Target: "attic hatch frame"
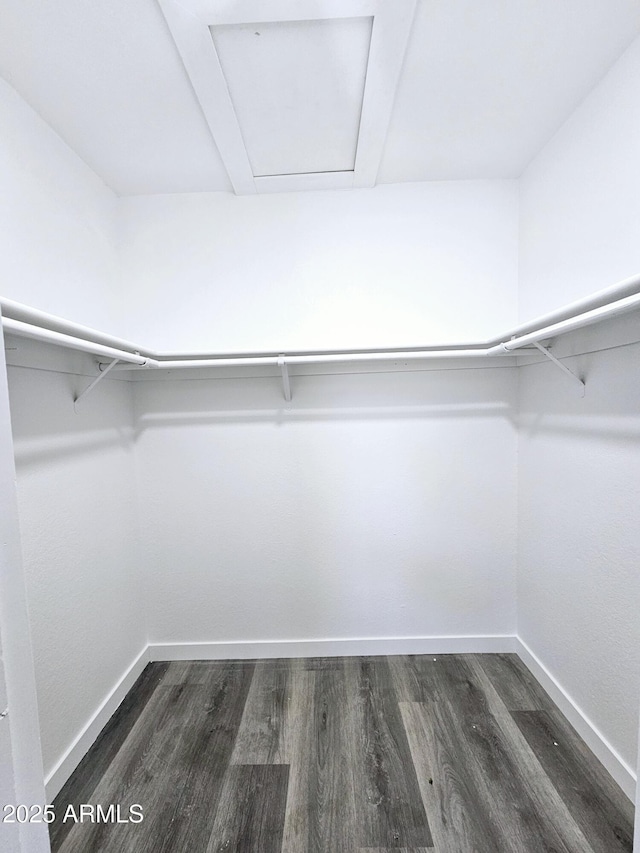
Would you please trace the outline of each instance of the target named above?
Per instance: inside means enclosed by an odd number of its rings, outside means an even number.
[[[292,397],[289,366],[299,364],[362,363],[378,361],[422,361],[430,359],[487,358],[498,356],[516,355],[518,351],[539,351],[579,386],[584,397],[585,381],[574,374],[541,343],[562,335],[640,309],[640,273],[614,285],[520,326],[508,333],[487,342],[416,347],[403,350],[390,348],[365,351],[339,351],[220,354],[189,352],[158,352],[7,299],[0,297],[3,328],[6,333],[92,354],[97,357],[98,375],[74,401],[76,408],[110,371],[156,368],[169,370],[266,365],[277,367],[280,372],[285,401],[290,402]]]
[[[221,4],[215,0],[157,0],[161,8],[236,195],[299,191],[374,187],[378,173],[410,32],[414,18],[417,0],[262,0],[246,0],[241,4]],[[209,27],[265,23],[289,23],[307,21],[326,21],[353,18],[373,18],[354,168],[347,171],[299,173],[258,177],[254,174],[224,72]]]

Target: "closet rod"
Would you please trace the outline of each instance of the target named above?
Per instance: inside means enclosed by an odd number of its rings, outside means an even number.
[[[266,365],[279,365],[283,360],[288,365],[318,363],[322,364],[333,363],[367,362],[385,360],[418,360],[434,358],[466,358],[514,355],[516,350],[535,346],[538,342],[609,319],[640,308],[640,293],[633,294],[547,326],[525,335],[510,335],[508,339],[494,346],[478,348],[479,345],[456,349],[362,352],[282,355],[276,356],[219,358],[207,359],[163,359],[153,362],[152,366],[169,369]],[[132,369],[126,365],[119,365],[116,369]]]
[[[484,343],[449,344],[439,348],[431,347],[366,351],[297,351],[284,356],[287,364],[354,362],[440,358],[479,358],[489,355],[508,355],[526,346],[640,307],[640,278],[639,274],[523,325],[503,335]],[[19,336],[32,338],[101,356],[109,360],[116,358],[121,362],[115,369],[131,369],[135,367],[160,367],[171,369],[222,366],[277,365],[282,353],[241,353],[227,354],[158,352],[7,299],[0,297],[0,302],[6,331]]]
[[[137,353],[132,353],[86,340],[19,321],[3,317],[2,324],[6,331],[18,337],[24,337],[37,340],[96,355],[127,362],[132,366],[146,366],[150,360]]]
[[[418,360],[434,358],[463,358],[486,357],[490,352],[486,349],[461,349],[457,350],[424,350],[396,351],[332,353],[307,355],[288,355],[280,356],[216,358],[204,359],[187,359],[161,360],[152,366],[164,369],[251,366],[261,365],[279,366],[283,363],[288,365],[343,363],[401,360]],[[125,365],[118,365],[116,369],[132,369]],[[512,355],[506,352],[502,355]]]
[[[0,297],[0,308],[4,319],[10,319],[35,326],[42,329],[46,329],[68,335],[73,337],[129,352],[139,353],[146,356],[152,356],[151,352],[140,347],[131,341],[104,333],[90,327],[79,324],[15,301]]]
[[[608,306],[640,292],[640,273],[519,326],[502,335],[477,344],[464,343],[448,344],[437,349],[412,347],[406,350],[363,352],[348,351],[343,353],[300,350],[287,356],[287,363],[292,364],[294,358],[312,356],[319,362],[356,360],[361,361],[366,359],[470,357],[482,355],[503,343],[511,343],[511,339],[523,341],[528,334],[535,334],[537,341],[552,336],[549,329],[570,319],[575,319],[595,309]],[[207,352],[180,353],[156,351],[65,319],[0,296],[0,307],[5,318],[36,326],[38,332],[47,330],[79,339],[83,345],[74,348],[92,352],[87,345],[91,343],[113,348],[126,353],[130,363],[152,366],[154,361],[172,362],[188,359],[193,362],[215,360],[216,364],[248,364],[272,364],[280,353],[235,353],[226,355]],[[63,343],[50,338],[49,343]],[[105,354],[107,358],[114,357],[110,352]],[[464,356],[458,356],[462,351],[468,351]],[[520,347],[508,346],[514,350]]]
[[[509,354],[516,350],[529,345],[535,344],[542,340],[595,324],[603,320],[612,318],[640,308],[640,292],[582,313],[576,316],[548,326],[542,329],[523,335],[511,338],[488,350],[489,355]]]
[[[509,339],[548,328],[550,326],[583,314],[594,309],[605,306],[629,296],[635,295],[640,292],[640,272],[590,295],[565,305],[560,308],[518,326],[506,333],[484,344],[489,348]]]

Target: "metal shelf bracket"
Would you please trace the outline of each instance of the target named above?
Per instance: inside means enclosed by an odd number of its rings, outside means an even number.
[[[585,397],[585,382],[576,375],[557,358],[551,353],[549,349],[541,345],[539,342],[533,341],[533,345],[546,357],[568,376],[570,377],[572,381],[578,385],[580,390],[580,396]]]
[[[285,401],[290,402],[292,398],[290,380],[287,363],[283,354],[278,357],[278,366],[280,367],[282,380],[284,397]]]
[[[119,361],[119,359],[115,357],[101,372],[74,400],[74,410],[78,413],[79,408],[82,404],[82,402],[87,396],[105,377],[116,365]]]

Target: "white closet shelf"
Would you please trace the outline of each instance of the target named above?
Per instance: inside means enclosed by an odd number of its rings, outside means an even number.
[[[640,273],[518,327],[489,341],[431,346],[369,350],[220,353],[196,352],[159,352],[19,303],[0,297],[4,331],[10,334],[85,352],[96,356],[101,373],[80,396],[84,397],[108,371],[159,368],[175,370],[218,367],[273,366],[280,369],[286,400],[291,397],[287,366],[305,364],[362,363],[393,360],[416,361],[431,359],[479,359],[514,355],[526,348],[541,352],[566,373],[583,386],[583,381],[574,375],[540,343],[579,329],[640,309]]]

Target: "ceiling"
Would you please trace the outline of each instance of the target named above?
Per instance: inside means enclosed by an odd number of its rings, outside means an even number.
[[[346,174],[353,168],[362,140],[364,116],[373,116],[379,145],[367,168],[378,183],[436,180],[516,177],[640,32],[640,0],[417,0],[415,17],[407,23],[408,40],[394,36],[398,74],[371,86],[373,40],[367,2],[385,15],[407,0],[343,0],[351,9],[364,11],[337,25],[335,0],[297,0],[289,9],[313,8],[315,23],[288,23],[280,13],[281,26],[274,27],[270,10],[287,7],[286,0],[252,0],[260,10],[259,27],[221,25],[206,36],[223,72],[233,108],[230,115],[202,109],[202,88],[187,72],[157,0],[112,0],[90,3],[85,0],[3,0],[0,39],[0,73],[118,195],[233,190],[229,164],[239,132],[254,177],[295,173]],[[207,3],[233,23],[233,11],[247,6],[247,0],[180,0],[180,5]],[[380,16],[379,36],[394,32],[395,23]],[[252,79],[244,57],[257,57]],[[210,130],[213,118],[224,162]],[[304,187],[279,183],[283,190]]]

